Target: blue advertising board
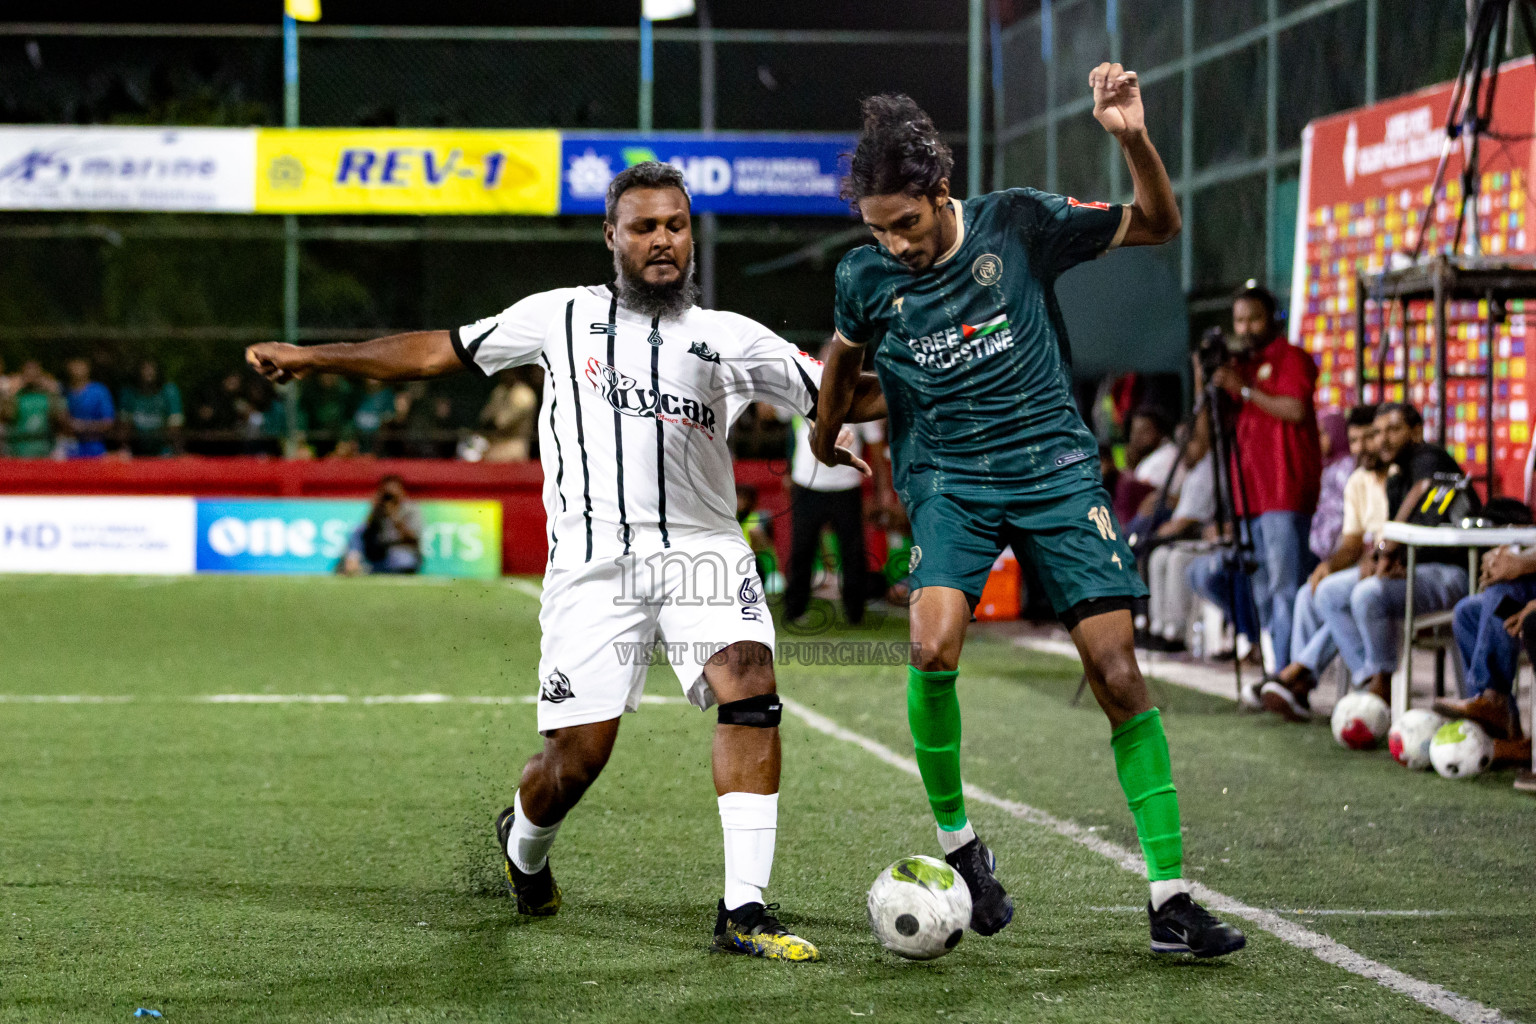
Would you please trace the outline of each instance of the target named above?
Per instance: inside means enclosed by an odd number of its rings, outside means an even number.
[[[209,500],[197,500],[196,572],[246,573],[321,574],[332,572],[368,513],[369,503],[363,500],[263,499]],[[501,505],[494,501],[426,501],[418,503],[424,524],[421,542],[424,575],[490,578],[499,575],[501,562]]]
[[[659,160],[677,165],[686,174],[694,211],[729,214],[851,216],[850,206],[837,196],[846,164],[841,155],[852,151],[856,141],[854,136],[801,135],[703,136],[696,133],[663,133],[650,135],[564,134],[562,140],[560,213],[565,214],[603,214],[606,188],[616,173],[646,160]]]

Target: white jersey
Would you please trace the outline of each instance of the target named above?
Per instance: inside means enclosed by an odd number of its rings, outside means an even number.
[[[526,297],[501,313],[452,331],[454,349],[469,368],[487,376],[512,366],[540,361],[546,373],[539,424],[551,569],[574,569],[592,561],[670,549],[680,538],[704,531],[739,535],[732,458],[725,439],[732,422],[754,401],[768,402],[791,413],[814,415],[822,364],[760,324],[738,314],[690,307],[680,319],[660,321],[622,309],[609,285],[551,290]]]

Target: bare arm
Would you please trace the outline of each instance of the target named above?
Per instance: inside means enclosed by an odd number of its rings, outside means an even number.
[[[1339,543],[1330,557],[1324,564],[1329,574],[1347,569],[1358,564],[1361,556],[1364,552],[1363,535],[1359,534],[1342,534]]]
[[[1213,373],[1211,381],[1237,399],[1251,404],[1263,413],[1287,423],[1298,424],[1304,421],[1307,415],[1306,403],[1299,397],[1273,394],[1252,386],[1246,399],[1241,395],[1246,382],[1234,367],[1229,364],[1220,367]],[[1197,387],[1203,387],[1201,372],[1197,366],[1196,371]]]
[[[1128,166],[1133,186],[1133,199],[1130,209],[1130,222],[1120,244],[1127,246],[1156,245],[1172,239],[1181,230],[1181,217],[1173,187],[1160,157],[1148,138],[1136,72],[1125,71],[1119,63],[1102,63],[1089,74],[1094,94],[1094,116],[1119,142]]]
[[[855,423],[868,422],[885,418],[888,414],[887,406],[876,376],[871,373],[863,372],[858,375],[855,385],[853,397],[844,422]]]
[[[359,343],[340,343],[312,346],[297,346],[279,343],[266,343],[250,346],[246,351],[246,360],[253,368],[274,382],[282,383],[314,373],[330,373],[388,381],[410,380],[442,376],[464,369],[464,365],[456,354],[449,331],[424,331],[388,336]]]
[[[828,465],[839,465],[836,455],[836,439],[852,408],[861,373],[863,354],[861,347],[850,344],[840,337],[835,338],[824,367],[817,409],[816,426],[811,439],[813,452],[818,460]]]

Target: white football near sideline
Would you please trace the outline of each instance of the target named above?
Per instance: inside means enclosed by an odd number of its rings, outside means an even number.
[[[1447,719],[1425,708],[1413,708],[1405,711],[1399,720],[1393,724],[1388,734],[1388,749],[1394,760],[1412,770],[1424,770],[1431,767],[1430,744],[1437,730],[1447,723]]]
[[[929,856],[918,855],[901,858],[879,874],[869,891],[867,903],[870,925],[876,937],[887,950],[907,959],[929,960],[944,956],[961,941],[972,914],[972,900],[965,881],[945,862]]]
[[[1391,723],[1390,709],[1381,698],[1365,690],[1354,690],[1342,697],[1334,707],[1331,718],[1332,733],[1337,742],[1352,749],[1367,750],[1376,747],[1386,736]]]
[[[1431,741],[1430,754],[1432,765],[1440,776],[1450,779],[1475,776],[1486,770],[1493,760],[1493,743],[1483,728],[1476,723],[1466,720],[1454,720],[1438,728]]]

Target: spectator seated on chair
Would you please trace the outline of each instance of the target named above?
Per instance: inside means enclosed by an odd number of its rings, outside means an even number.
[[[1128,523],[1135,519],[1148,496],[1168,485],[1169,494],[1176,495],[1179,489],[1179,446],[1172,441],[1168,418],[1157,406],[1143,406],[1133,412],[1129,422],[1126,455],[1127,472],[1120,474],[1114,492],[1114,510],[1121,523]]]
[[[1185,477],[1178,501],[1170,518],[1153,533],[1156,543],[1146,561],[1149,588],[1147,645],[1155,649],[1173,651],[1183,649],[1183,637],[1192,611],[1194,592],[1188,582],[1188,567],[1210,547],[1202,535],[1215,529],[1216,504],[1213,455],[1207,451]]]
[[[1374,406],[1362,406],[1350,411],[1349,416],[1333,411],[1319,417],[1319,438],[1323,469],[1321,474],[1318,504],[1312,519],[1308,542],[1309,549],[1319,561],[1327,561],[1340,541],[1345,487],[1349,477],[1357,466],[1357,457],[1349,439],[1350,416],[1363,419],[1374,414]]]
[[[1477,721],[1495,741],[1521,739],[1521,723],[1514,691],[1523,626],[1528,631],[1536,627],[1536,551],[1521,552],[1508,546],[1487,551],[1481,560],[1480,592],[1459,601],[1454,608],[1452,628],[1457,651],[1462,663],[1463,699],[1440,698],[1432,705],[1438,714]],[[1518,604],[1519,610],[1511,614],[1510,609]]]
[[[1344,482],[1336,535],[1320,545],[1314,530],[1314,554],[1320,546],[1328,553],[1298,591],[1292,616],[1291,663],[1283,668],[1276,679],[1260,681],[1244,698],[1245,705],[1254,706],[1262,703],[1291,720],[1302,720],[1310,716],[1309,696],[1323,671],[1339,653],[1324,615],[1338,616],[1348,609],[1352,593],[1361,576],[1374,574],[1374,540],[1389,516],[1385,485],[1386,467],[1382,460],[1374,406],[1360,406],[1350,411],[1347,420],[1348,461],[1356,466]],[[1259,687],[1273,692],[1266,702]]]
[[[1390,681],[1400,655],[1399,633],[1407,596],[1405,552],[1400,543],[1378,540],[1369,573],[1363,568],[1344,602],[1333,589],[1316,601],[1323,623],[1350,672],[1352,684],[1390,701]],[[1459,476],[1460,468],[1444,449],[1414,440],[1423,423],[1416,409],[1404,403],[1386,403],[1378,407],[1375,423],[1387,472],[1385,487],[1388,509],[1396,509],[1396,522],[1423,522],[1416,506],[1435,483],[1436,475]],[[1419,553],[1414,578],[1416,615],[1448,609],[1468,593],[1465,550],[1457,548],[1427,548]],[[1309,709],[1290,686],[1266,684],[1263,693],[1265,707],[1295,721],[1309,717]]]

